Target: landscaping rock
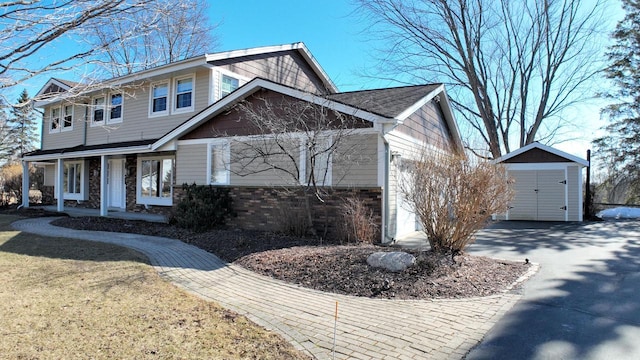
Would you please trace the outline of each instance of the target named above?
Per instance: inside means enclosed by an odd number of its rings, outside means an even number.
[[[386,269],[386,270],[394,272],[400,272],[405,270],[409,267],[414,265],[416,261],[415,256],[405,252],[375,252],[368,256],[367,263],[369,266]]]

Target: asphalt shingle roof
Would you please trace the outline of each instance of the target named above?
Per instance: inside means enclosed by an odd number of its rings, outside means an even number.
[[[366,111],[389,118],[394,118],[408,108],[433,91],[442,84],[430,84],[426,85],[421,85],[379,89],[345,92],[328,95],[327,98],[347,105],[353,106]]]

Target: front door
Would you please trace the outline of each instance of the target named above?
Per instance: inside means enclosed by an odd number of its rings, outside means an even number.
[[[108,165],[108,207],[112,208],[125,209],[125,193],[124,170],[124,159],[115,159],[113,160],[109,160]]]

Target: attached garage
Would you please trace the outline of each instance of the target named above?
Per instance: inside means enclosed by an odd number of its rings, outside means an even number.
[[[587,161],[554,148],[537,143],[533,143],[512,152],[495,161],[506,166],[509,174],[514,181],[515,196],[508,212],[499,217],[508,220],[551,221],[583,221],[583,192],[582,169],[588,165]]]

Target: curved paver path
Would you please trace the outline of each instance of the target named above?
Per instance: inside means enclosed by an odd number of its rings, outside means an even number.
[[[13,226],[16,230],[48,236],[73,238],[110,243],[134,249],[146,255],[160,275],[186,290],[208,300],[214,301],[229,309],[246,316],[257,324],[277,332],[299,349],[307,352],[318,359],[332,359],[335,304],[339,303],[336,344],[336,359],[461,359],[515,303],[521,295],[510,293],[481,298],[458,300],[428,300],[420,301],[380,300],[325,293],[292,285],[253,273],[240,267],[225,263],[216,256],[191,245],[172,239],[132,234],[75,230],[49,225],[53,218],[35,218],[14,222]]]

